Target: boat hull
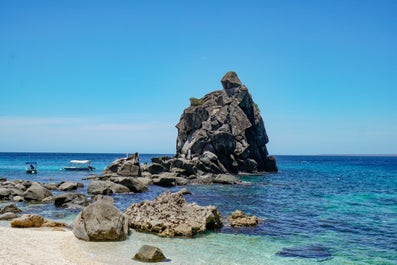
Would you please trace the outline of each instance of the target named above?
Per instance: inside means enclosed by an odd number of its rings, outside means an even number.
[[[64,170],[69,171],[92,171],[95,169],[91,167],[90,168],[80,167],[79,167],[64,167]]]

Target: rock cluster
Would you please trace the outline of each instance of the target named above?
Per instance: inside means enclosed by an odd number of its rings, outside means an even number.
[[[0,208],[0,220],[10,220],[16,218],[18,214],[22,212],[15,204],[9,204],[2,208]]]
[[[89,184],[87,189],[89,194],[109,195],[115,193],[138,193],[143,192],[148,190],[147,185],[152,182],[141,177],[141,168],[139,162],[139,157],[138,152],[125,158],[121,158],[117,159],[104,169],[101,176],[94,176],[90,178],[91,180]]]
[[[37,202],[45,202],[46,199],[52,197],[52,193],[46,188],[44,184],[39,183],[25,180],[16,180],[12,181],[6,181],[0,182],[0,200],[14,201]]]
[[[222,223],[221,216],[216,207],[212,206],[203,207],[193,203],[187,203],[181,192],[170,193],[172,192],[168,191],[160,195],[152,201],[144,201],[140,203],[133,204],[126,209],[125,212],[129,219],[129,226],[137,231],[154,233],[160,236],[172,237],[175,236],[183,236],[190,237],[198,233],[219,228],[222,227]]]
[[[109,166],[104,169],[103,174],[106,177],[116,177],[120,176],[125,177],[139,177],[141,176],[141,172],[138,153],[133,153],[135,154],[130,155],[125,158],[120,158],[111,163]]]

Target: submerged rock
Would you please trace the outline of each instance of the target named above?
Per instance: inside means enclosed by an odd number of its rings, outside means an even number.
[[[171,193],[170,191],[166,191],[152,201],[144,201],[140,203],[133,204],[126,209],[125,212],[129,219],[129,226],[137,231],[154,233],[160,236],[166,236],[170,237],[179,236],[186,236],[190,237],[198,233],[222,227],[222,223],[221,216],[216,207],[212,206],[200,206],[195,203],[187,203],[181,192]]]
[[[324,260],[332,258],[332,255],[330,251],[326,248],[320,245],[306,245],[308,246],[303,246],[288,248],[284,248],[276,254],[279,256],[286,257],[308,258],[312,258],[320,260]]]

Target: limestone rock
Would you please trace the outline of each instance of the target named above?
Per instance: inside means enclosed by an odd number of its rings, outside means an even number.
[[[254,226],[258,224],[259,221],[257,217],[255,216],[246,216],[244,212],[240,210],[236,210],[228,217],[228,221],[229,221],[232,227],[233,227]]]
[[[128,220],[127,216],[116,208],[110,200],[99,199],[94,203],[88,206],[81,211],[74,221],[73,228],[73,232],[76,237],[82,240],[89,241],[121,241],[127,239],[128,235]]]
[[[135,259],[139,261],[148,262],[160,262],[165,260],[166,258],[160,249],[156,247],[147,245],[143,245],[135,255],[134,258]]]
[[[140,203],[133,204],[128,207],[125,212],[129,219],[129,226],[132,228],[142,232],[151,232],[161,236],[166,236],[170,237],[179,236],[186,236],[190,237],[202,232],[209,230],[220,228],[222,224],[221,216],[215,206],[200,206],[194,203],[187,203],[181,192],[171,193],[170,191],[166,191],[152,201],[144,201]]]
[[[25,228],[32,227],[41,227],[44,222],[44,218],[42,216],[33,214],[25,214],[21,216],[21,217],[13,219],[11,222],[11,227]]]

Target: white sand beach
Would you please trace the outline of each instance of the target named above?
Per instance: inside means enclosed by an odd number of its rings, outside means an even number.
[[[88,254],[81,251],[78,244],[78,240],[71,231],[54,231],[47,229],[20,228],[0,227],[0,264],[2,265],[19,264],[17,265],[32,264],[50,265],[57,264],[61,265],[83,264],[98,265],[103,263],[94,261],[93,257]]]

